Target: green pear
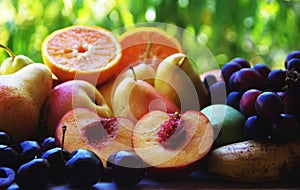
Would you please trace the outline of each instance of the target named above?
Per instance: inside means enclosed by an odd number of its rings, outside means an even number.
[[[204,107],[208,105],[209,99],[208,92],[203,83],[200,79],[198,73],[196,73],[192,66],[191,61],[185,54],[181,53],[176,53],[169,56],[162,61],[159,65],[157,69],[154,83],[154,87],[159,91],[166,97],[175,103],[183,112],[189,110],[199,110]]]
[[[48,94],[52,87],[52,75],[50,69],[46,65],[38,63],[34,63],[26,66],[14,73],[9,75],[0,75],[0,129],[9,133],[12,137],[15,142],[18,142],[23,140],[32,138],[34,136],[38,126],[41,109],[44,102]]]
[[[0,47],[6,50],[10,56],[10,57],[5,59],[2,63],[0,67],[0,74],[2,74],[2,75],[15,73],[15,72],[28,65],[33,63],[35,62],[26,56],[24,55],[14,55],[14,54],[10,49],[5,46],[0,44]]]
[[[241,141],[246,140],[246,136],[243,129],[244,125],[244,123],[246,120],[245,116],[239,111],[232,107],[224,104],[215,104],[208,106],[201,110],[202,113],[207,116],[210,121],[212,126],[213,126],[215,136],[215,140],[213,146],[215,148],[228,144]]]

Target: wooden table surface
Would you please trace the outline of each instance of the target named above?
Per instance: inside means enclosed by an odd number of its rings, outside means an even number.
[[[203,172],[196,171],[184,179],[180,180],[164,181],[153,180],[148,178],[143,179],[137,186],[130,188],[126,188],[129,189],[139,190],[160,189],[191,189],[195,190],[202,189],[300,189],[300,176],[295,178],[299,180],[291,179],[282,181],[259,183],[239,183],[227,181],[221,179]],[[106,190],[106,189],[110,190],[119,189],[115,184],[109,181],[102,181],[88,189],[93,190]],[[61,190],[63,189],[70,190],[73,189],[65,185],[59,185],[55,186],[49,186],[48,190]],[[7,189],[11,190],[15,190],[19,189],[17,185],[14,184]]]

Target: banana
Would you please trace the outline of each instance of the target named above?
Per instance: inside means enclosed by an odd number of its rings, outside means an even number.
[[[289,175],[300,166],[300,137],[292,142],[283,144],[271,142],[269,141],[249,140],[223,146],[212,151],[208,160],[208,170],[209,172],[223,177],[230,180],[240,182],[259,182],[280,180]]]

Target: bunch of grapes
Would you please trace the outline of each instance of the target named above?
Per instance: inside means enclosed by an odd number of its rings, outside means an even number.
[[[231,106],[237,109],[247,117],[244,127],[245,134],[251,139],[264,138],[269,138],[275,141],[285,142],[295,138],[299,135],[300,131],[300,51],[292,51],[287,56],[284,65],[284,69],[275,69],[271,70],[266,64],[257,64],[253,66],[246,60],[242,58],[236,58],[225,64],[221,70],[227,92],[226,104]]]

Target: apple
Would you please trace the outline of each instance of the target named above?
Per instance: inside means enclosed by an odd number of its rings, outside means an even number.
[[[72,109],[78,107],[84,107],[94,109],[99,116],[106,117],[108,118],[114,116],[111,110],[103,97],[96,87],[90,83],[86,81],[80,80],[72,80],[70,81],[64,82],[54,87],[49,93],[44,103],[40,118],[43,128],[48,136],[53,136],[57,125],[59,121],[63,116],[67,112]]]
[[[152,111],[143,116],[135,125],[132,136],[132,142],[135,153],[140,156],[149,167],[148,171],[149,175],[159,179],[181,177],[185,176],[192,172],[195,168],[205,157],[211,149],[213,143],[214,137],[213,129],[207,117],[199,111],[193,110],[189,110],[181,114],[177,112],[173,114],[160,111]]]
[[[109,156],[113,153],[118,151],[125,150],[132,151],[132,145],[131,140],[132,132],[134,125],[129,119],[120,117],[107,118],[99,117],[95,110],[90,108],[74,108],[66,113],[59,122],[55,132],[55,140],[58,147],[63,145],[65,150],[72,152],[79,148],[83,148],[91,151],[95,153],[101,160],[105,168],[106,166],[106,162]],[[62,127],[65,126],[66,128],[65,132],[63,132]],[[63,139],[63,133],[65,134]]]

